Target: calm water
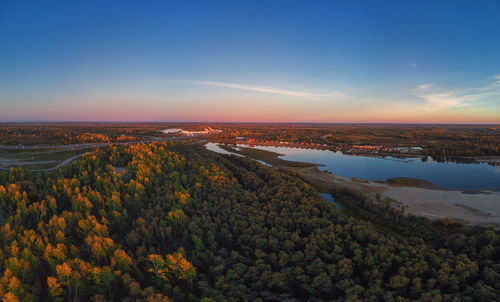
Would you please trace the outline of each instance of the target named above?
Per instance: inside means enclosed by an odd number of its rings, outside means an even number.
[[[244,157],[243,155],[236,153],[227,151],[221,148],[218,144],[210,142],[208,143],[206,143],[205,146],[208,150],[216,152],[221,154],[234,155],[242,157]],[[268,166],[273,166],[261,160],[253,159],[256,161],[257,161],[262,164]],[[241,150],[237,147],[234,147],[235,150]]]
[[[436,162],[429,158],[427,162],[422,162],[420,158],[409,158],[401,159],[390,157],[383,158],[345,155],[340,152],[335,152],[324,150],[301,149],[297,148],[277,147],[258,146],[254,148],[285,154],[279,158],[292,161],[322,164],[319,168],[341,176],[359,178],[373,180],[386,180],[393,177],[408,177],[428,180],[441,187],[466,190],[500,189],[500,167],[491,166],[485,163],[475,164],[453,163],[444,163]]]
[[[342,210],[342,209],[341,205],[337,203],[332,195],[328,193],[321,193],[321,195],[325,200],[334,204],[337,208],[337,209]]]
[[[234,155],[243,157],[243,155],[227,151],[221,148],[218,144],[209,142],[210,143],[206,143],[205,146],[208,150],[216,152],[221,154]]]

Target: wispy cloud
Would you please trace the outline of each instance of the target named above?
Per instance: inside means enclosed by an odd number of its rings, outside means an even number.
[[[340,92],[331,91],[326,93],[308,92],[296,90],[284,89],[274,87],[264,86],[259,86],[244,84],[239,84],[222,82],[208,81],[182,80],[178,80],[180,81],[187,82],[192,84],[226,88],[233,89],[252,91],[263,93],[281,95],[316,100],[331,98],[346,98],[350,96]]]
[[[425,100],[424,109],[428,111],[436,111],[444,109],[470,106],[476,103],[490,98],[494,96],[500,97],[500,75],[495,75],[493,78],[494,81],[485,86],[479,87],[472,87],[461,89],[444,90],[431,83],[422,84],[412,90],[413,94]]]
[[[497,89],[497,91],[500,91],[500,73],[499,75],[495,75],[494,77],[494,81],[490,86]]]
[[[434,87],[434,84],[430,83],[424,83],[413,89],[413,92],[418,94],[419,93],[427,92],[428,91]]]
[[[471,105],[471,102],[478,99],[480,97],[477,95],[458,95],[452,92],[444,93],[432,93],[423,95],[423,97],[427,102],[425,109],[430,110],[437,110],[455,107],[460,107],[467,106]]]

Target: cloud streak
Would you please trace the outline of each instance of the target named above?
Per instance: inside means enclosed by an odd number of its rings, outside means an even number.
[[[207,81],[182,80],[183,82],[187,82],[192,84],[209,86],[216,87],[233,89],[251,91],[270,94],[281,95],[314,100],[318,100],[330,98],[345,98],[349,97],[348,95],[340,92],[334,92],[322,93],[308,92],[295,90],[283,89],[274,87],[264,86],[259,86],[244,84],[240,84],[221,82]]]
[[[422,84],[412,90],[412,93],[426,102],[423,108],[428,111],[437,111],[445,109],[472,106],[476,102],[484,101],[492,97],[500,97],[500,75],[495,75],[493,78],[494,81],[487,85],[482,87],[475,87],[462,89],[446,90],[441,89],[432,83],[428,83]]]

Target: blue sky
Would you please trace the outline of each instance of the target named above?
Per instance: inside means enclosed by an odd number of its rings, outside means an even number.
[[[439,122],[500,123],[500,1],[190,1],[167,2],[123,1],[7,1],[0,3],[0,121],[78,120],[145,121],[223,121],[372,122]]]

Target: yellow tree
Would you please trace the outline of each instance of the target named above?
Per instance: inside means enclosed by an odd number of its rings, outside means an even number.
[[[111,249],[114,245],[114,241],[110,238],[93,235],[90,235],[85,238],[85,241],[89,247],[91,251],[93,257],[97,260],[98,264],[100,264],[100,261],[106,257],[110,252]]]
[[[184,251],[181,247],[178,251],[172,254],[168,254],[164,259],[161,255],[153,254],[148,257],[151,264],[149,271],[155,274],[157,278],[166,281],[172,279],[181,280],[185,280],[191,282],[196,276],[196,270],[194,266],[184,257]]]
[[[130,264],[131,266],[133,261],[132,259],[126,252],[121,249],[117,249],[114,253],[111,262],[112,266],[117,266],[121,271],[126,272],[130,270]]]
[[[164,258],[160,255],[154,254],[152,254],[148,256],[148,257],[151,264],[151,268],[148,269],[148,271],[153,273],[158,279],[162,279],[166,280],[166,279],[163,267],[165,266]]]
[[[53,299],[54,301],[58,300],[58,297],[61,296],[63,289],[61,288],[61,284],[59,283],[55,277],[49,277],[51,276],[47,277],[47,283],[49,291],[49,293]]]
[[[2,296],[2,302],[18,302],[20,301],[18,297],[14,294],[11,292],[9,292]]]
[[[12,271],[6,268],[3,275],[0,279],[0,296],[2,299],[2,301],[19,301],[21,298],[26,297],[26,293],[20,280],[16,277]]]
[[[180,279],[191,281],[196,277],[196,272],[195,268],[184,256],[184,251],[181,247],[177,252],[167,255],[165,260],[167,268],[167,273],[174,276],[175,278]]]
[[[79,286],[81,282],[81,274],[77,270],[73,270],[71,266],[68,262],[65,262],[60,265],[56,265],[57,279],[64,287],[65,285],[68,289],[68,297],[70,301],[74,290],[74,298],[77,299],[78,291]]]

